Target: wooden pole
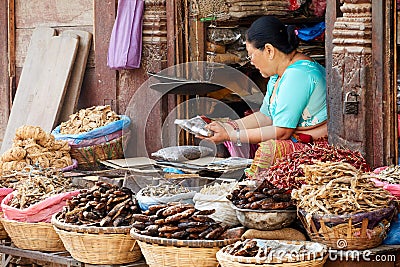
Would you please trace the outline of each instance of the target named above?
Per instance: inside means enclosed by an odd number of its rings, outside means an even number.
[[[15,67],[16,62],[15,47],[16,47],[15,40],[15,0],[8,0],[8,11],[7,9],[8,15],[8,61],[9,83],[9,95],[8,108],[10,111],[13,100],[13,95],[15,91],[16,87],[15,81],[16,75],[16,65]]]

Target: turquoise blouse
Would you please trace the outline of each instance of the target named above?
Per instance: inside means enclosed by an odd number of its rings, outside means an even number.
[[[313,126],[327,120],[326,91],[326,75],[324,67],[316,62],[307,60],[299,60],[289,66],[283,74],[278,84],[275,96],[272,102],[270,103],[271,96],[278,78],[278,75],[271,76],[267,86],[267,91],[262,104],[260,111],[271,118],[274,126],[290,128]]]

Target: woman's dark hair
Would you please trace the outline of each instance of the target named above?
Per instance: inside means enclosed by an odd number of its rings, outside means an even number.
[[[255,48],[260,49],[264,49],[265,44],[269,43],[279,50],[287,54],[288,54],[294,50],[298,47],[299,41],[295,32],[295,26],[291,25],[287,26],[274,16],[263,16],[254,21],[250,27],[247,31],[246,36],[246,41],[252,44]]]

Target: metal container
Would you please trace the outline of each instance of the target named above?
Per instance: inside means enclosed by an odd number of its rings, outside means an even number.
[[[244,226],[251,229],[266,230],[274,230],[281,229],[288,226],[295,220],[297,215],[296,210],[261,210],[241,209],[232,204],[233,208],[236,212],[237,217],[240,223]]]

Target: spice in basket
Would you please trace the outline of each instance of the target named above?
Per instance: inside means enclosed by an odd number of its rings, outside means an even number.
[[[46,132],[41,128],[37,126],[31,126],[25,125],[17,129],[12,148],[3,153],[3,154],[0,158],[0,167],[1,173],[5,174],[5,173],[16,170],[18,171],[29,165],[38,165],[43,168],[53,167],[59,169],[72,165],[72,160],[69,153],[70,147],[66,141],[59,140],[55,140],[54,136]]]
[[[304,173],[303,168],[299,167],[302,165],[312,165],[315,161],[328,162],[347,162],[359,170],[367,172],[370,171],[370,167],[360,153],[360,152],[325,144],[318,143],[309,148],[291,153],[285,157],[280,158],[277,163],[265,171],[260,172],[254,179],[262,181],[266,179],[278,188],[295,189],[300,188],[305,181],[295,179],[298,177],[303,177]]]
[[[294,204],[291,200],[291,196],[288,190],[289,189],[279,188],[276,187],[266,180],[264,180],[261,184],[257,185],[256,181],[247,180],[247,181],[239,183],[238,185],[227,197],[232,203],[239,208],[245,209],[262,210],[270,210],[287,209],[294,208]]]
[[[189,204],[175,203],[163,204],[150,206],[148,210],[142,214],[133,215],[134,223],[132,226],[135,231],[143,235],[172,239],[191,240],[216,240],[220,238],[223,233],[227,230],[227,227],[223,226],[219,223],[214,221],[209,215],[213,214],[216,210],[202,210],[202,211],[195,209],[193,205]]]
[[[383,182],[385,182],[391,184],[400,184],[400,166],[398,165],[394,166],[390,166],[381,171],[377,174],[376,173],[376,178]]]
[[[60,134],[78,134],[88,132],[92,130],[106,125],[112,122],[120,120],[120,117],[113,111],[109,105],[103,106],[94,106],[86,109],[82,109],[75,113],[69,116],[69,120],[61,123],[60,128]]]
[[[57,219],[61,222],[71,224],[93,226],[110,227],[127,226],[132,224],[133,220],[133,215],[139,212],[139,208],[134,194],[130,189],[125,187],[119,188],[118,186],[103,182],[98,182],[90,189],[81,190],[81,193],[66,202],[66,205]]]

